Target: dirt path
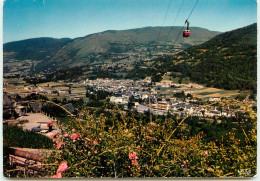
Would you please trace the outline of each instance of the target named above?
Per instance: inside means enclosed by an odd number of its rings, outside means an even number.
[[[52,119],[49,117],[41,113],[27,113],[27,115],[26,116],[22,116],[17,119],[20,120],[28,120],[28,122],[23,124],[22,128],[23,127],[25,129],[31,130],[33,127],[41,125],[39,124],[42,123],[47,123],[51,121]]]
[[[27,113],[27,115],[26,116],[22,116],[17,119],[20,120],[28,120],[28,122],[23,124],[22,126],[24,130],[31,130],[33,127],[40,126],[41,123],[46,123],[47,125],[47,123],[52,121],[53,120],[49,117],[41,113]],[[57,129],[56,130],[54,126],[54,130],[51,131],[46,134],[45,135],[49,137],[53,134],[57,132],[59,132],[61,131]]]

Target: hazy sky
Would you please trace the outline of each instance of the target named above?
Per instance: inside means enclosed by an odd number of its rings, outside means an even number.
[[[72,38],[84,36],[93,33],[109,30],[120,30],[150,26],[172,26],[176,17],[177,13],[180,9],[180,13],[175,24],[177,26],[183,26],[185,20],[190,13],[192,8],[197,0],[9,0],[5,0],[3,8],[3,42],[7,42],[38,37],[48,37],[61,38],[68,37]],[[257,21],[257,5],[256,0],[199,0],[197,5],[190,18],[190,26],[194,26],[206,28],[210,30],[220,31],[224,32],[251,24]],[[164,18],[169,6],[169,10],[164,23]],[[181,7],[182,1],[184,1],[182,8]]]

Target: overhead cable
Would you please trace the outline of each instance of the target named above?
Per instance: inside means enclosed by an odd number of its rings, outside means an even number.
[[[179,15],[180,11],[181,10],[185,0],[182,0],[182,2],[178,11],[175,18],[170,30],[167,36],[168,38],[170,34],[173,29],[174,26]]]
[[[188,19],[189,19],[197,4],[199,0],[197,0],[192,9],[187,19],[185,20],[188,21]],[[186,23],[187,22],[185,22],[178,35],[176,38],[175,43],[174,41],[174,45],[177,41],[180,35],[183,30]]]
[[[157,38],[157,42],[159,39],[161,34],[162,28],[165,22],[168,12],[172,2],[172,0],[170,0],[166,13],[164,17],[164,19],[161,27]]]

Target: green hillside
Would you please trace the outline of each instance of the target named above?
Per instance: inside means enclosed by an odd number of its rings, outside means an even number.
[[[34,60],[44,60],[49,58],[56,54],[58,50],[59,50],[64,46],[73,40],[66,38],[61,39],[47,38],[33,38],[35,39],[30,39],[18,41],[7,43],[3,45],[3,49],[4,53],[8,53],[13,52],[13,54],[12,54],[5,59],[3,60],[8,61],[8,59],[27,60],[25,59]]]
[[[99,33],[92,34],[85,37],[79,38],[70,43],[70,44],[61,50],[45,65],[39,64],[38,69],[40,70],[49,68],[56,69],[61,69],[92,64],[101,64],[115,62],[125,62],[130,63],[134,61],[139,61],[138,57],[142,56],[142,59],[151,58],[164,51],[164,53],[174,53],[177,49],[173,48],[174,42],[181,28],[182,27],[173,27],[175,28],[167,27],[146,27],[142,28],[125,30],[111,30]],[[194,36],[188,39],[179,38],[176,44],[178,49],[184,49],[191,46],[205,42],[219,33],[219,32],[210,31],[206,29],[194,27],[191,27],[191,31]],[[157,42],[157,38],[160,31],[161,31],[161,35]]]
[[[252,24],[252,25],[221,34],[200,45],[192,47],[174,56],[159,59],[154,63],[153,68],[157,70],[157,72],[163,73],[168,72],[173,72],[173,77],[181,73],[180,78],[189,77],[192,81],[212,87],[228,89],[238,89],[243,90],[245,89],[256,90],[257,62],[257,24]]]
[[[133,63],[157,58],[163,55],[173,54],[194,45],[201,44],[220,33],[201,28],[195,27],[191,27],[190,30],[193,36],[189,39],[179,38],[178,41],[174,44],[176,38],[182,27],[143,27],[145,28],[140,28],[124,30],[110,30],[81,37],[74,39],[62,38],[64,39],[44,38],[37,38],[13,42],[4,44],[4,73],[9,76],[16,75],[21,75],[25,76],[29,74],[37,74],[41,72],[47,73],[52,73],[55,71],[69,69],[75,67],[102,65],[107,64],[111,69],[115,68],[114,63],[120,63],[119,67],[123,67],[127,69],[132,66]],[[160,39],[157,38],[160,33]]]

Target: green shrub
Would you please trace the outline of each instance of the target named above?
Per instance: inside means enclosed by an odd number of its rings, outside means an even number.
[[[17,126],[4,126],[3,129],[3,137],[4,141],[7,145],[6,146],[12,147],[31,148],[35,148],[39,149],[44,148],[52,148],[53,144],[52,140],[49,138],[43,135],[36,133],[32,131],[28,131],[28,130],[25,131],[21,128]]]
[[[151,122],[145,122],[134,115],[132,116],[121,115],[119,118],[117,113],[113,113],[109,116],[101,115],[97,116],[86,111],[86,119],[82,120],[76,119],[71,119],[63,120],[60,128],[64,131],[64,135],[54,135],[54,139],[58,151],[54,151],[48,159],[47,163],[51,165],[48,170],[50,175],[57,177],[120,177],[118,178],[127,177],[216,177],[229,176],[233,177],[244,176],[252,176],[256,174],[256,133],[255,126],[250,129],[244,129],[246,136],[241,137],[241,130],[227,130],[222,136],[212,137],[219,140],[209,140],[207,135],[202,131],[194,135],[187,136],[190,130],[185,120],[166,118],[164,120],[156,119]],[[68,167],[62,172],[56,171],[61,163],[65,163]]]

